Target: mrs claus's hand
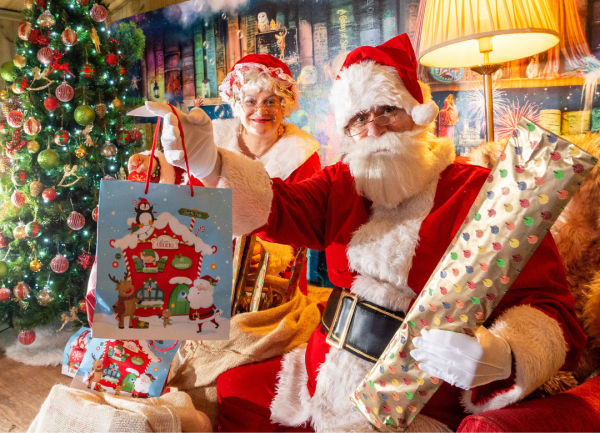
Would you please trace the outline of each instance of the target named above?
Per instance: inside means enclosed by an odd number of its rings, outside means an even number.
[[[493,382],[493,381],[506,379],[510,376],[512,367],[512,358],[510,346],[503,338],[496,336],[481,326],[476,333],[476,337],[471,337],[461,333],[439,330],[422,331],[421,337],[414,338],[413,342],[417,349],[410,351],[411,356],[420,363],[420,369],[453,385],[466,390]]]

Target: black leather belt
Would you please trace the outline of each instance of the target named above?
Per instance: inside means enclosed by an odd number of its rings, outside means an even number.
[[[393,311],[366,301],[361,301],[350,292],[336,287],[330,294],[321,323],[328,334],[326,340],[329,345],[338,349],[344,349],[363,359],[373,362],[377,361],[402,323],[405,317],[405,313],[400,311]]]

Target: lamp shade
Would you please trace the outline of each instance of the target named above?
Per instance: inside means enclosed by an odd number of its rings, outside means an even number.
[[[428,0],[425,9],[420,38],[419,57],[420,63],[426,66],[450,68],[502,63],[530,56],[549,49],[560,41],[556,21],[550,7],[549,0],[478,0],[474,1],[456,0]],[[489,59],[484,60],[484,51],[488,51]]]

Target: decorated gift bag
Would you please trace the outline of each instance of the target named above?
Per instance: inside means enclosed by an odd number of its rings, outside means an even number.
[[[91,339],[91,332],[90,328],[82,327],[72,335],[66,345],[63,356],[62,369],[62,374],[67,376],[74,377],[83,359],[89,343]]]
[[[89,342],[88,348],[70,387],[99,392],[107,392],[117,395],[137,398],[160,397],[167,378],[171,363],[180,345],[180,341],[144,340],[110,340],[94,338]]]
[[[473,204],[464,222],[392,340],[363,383],[358,386],[350,399],[369,421],[378,429],[384,431],[404,431],[442,383],[440,379],[430,376],[419,368],[409,353],[415,348],[411,340],[420,335],[421,330],[440,329],[474,335],[478,326],[486,320],[508,290],[573,195],[577,192],[582,181],[597,162],[595,158],[569,142],[537,126],[525,118],[521,118],[508,143]]]

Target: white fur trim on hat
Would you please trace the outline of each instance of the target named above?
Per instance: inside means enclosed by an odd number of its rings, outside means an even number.
[[[333,84],[329,100],[335,114],[336,128],[339,134],[343,134],[343,130],[349,120],[358,113],[377,106],[390,105],[404,108],[413,118],[416,124],[425,125],[430,123],[436,118],[438,111],[437,105],[432,101],[429,86],[419,81],[423,97],[424,104],[419,104],[406,88],[395,68],[390,66],[381,65],[373,61],[367,60],[353,64],[339,73],[339,78]]]

